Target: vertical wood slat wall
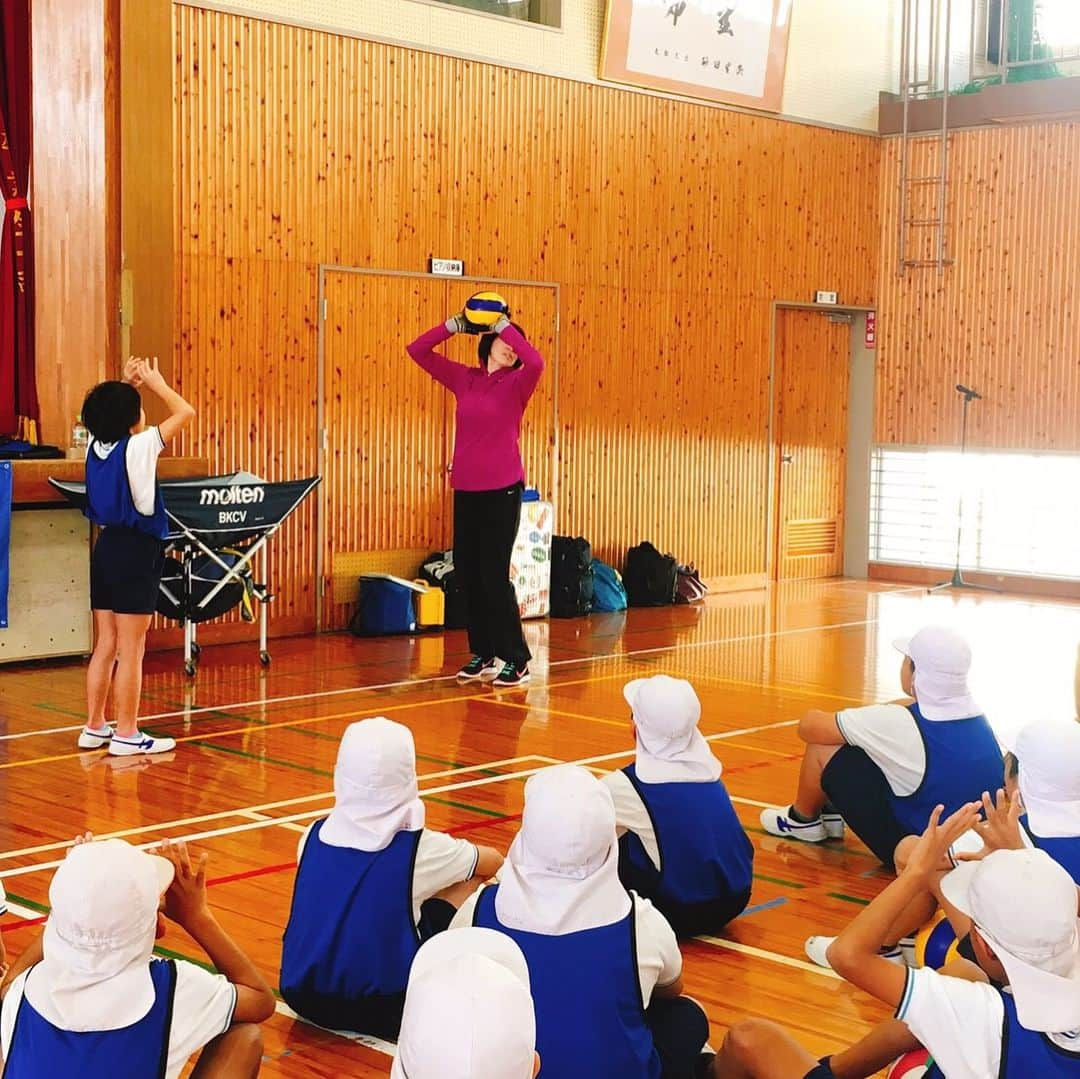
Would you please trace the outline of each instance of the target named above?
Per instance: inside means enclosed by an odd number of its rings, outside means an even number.
[[[879,330],[880,366],[877,385],[876,438],[880,443],[948,446],[959,443],[961,412],[955,383],[971,385],[985,396],[970,409],[969,441],[978,447],[1080,451],[1080,185],[1080,122],[998,127],[954,133],[951,137],[948,254],[956,262],[939,277],[934,270],[915,269],[901,279],[896,273],[899,140],[885,141],[882,180],[882,251]],[[924,168],[916,158],[912,172],[922,175]]]
[[[429,255],[463,257],[471,274],[561,283],[561,323],[558,531],[589,536],[599,556],[620,565],[625,547],[646,537],[716,577],[762,574],[766,555],[770,301],[811,298],[816,288],[838,289],[844,303],[872,304],[878,263],[880,143],[875,138],[819,129],[176,5],[176,80],[178,369],[183,390],[197,401],[201,415],[183,450],[208,455],[217,471],[245,467],[275,480],[308,474],[315,468],[317,266],[324,264],[422,270]],[[277,628],[308,629],[314,615],[314,507],[294,521],[276,552]],[[366,311],[394,351],[415,330]],[[360,490],[354,500],[377,504],[384,492]]]

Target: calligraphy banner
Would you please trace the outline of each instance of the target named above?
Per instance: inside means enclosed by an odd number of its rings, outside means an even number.
[[[600,78],[720,102],[773,111],[781,109],[791,5],[791,0],[608,0]]]

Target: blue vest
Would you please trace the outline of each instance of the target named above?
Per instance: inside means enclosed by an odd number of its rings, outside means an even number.
[[[155,483],[155,505],[152,515],[143,515],[135,506],[127,470],[127,452],[130,436],[126,436],[116,444],[105,460],[100,459],[95,450],[95,440],[91,441],[87,454],[85,471],[87,499],[85,515],[98,526],[123,527],[143,532],[163,540],[168,534],[168,521],[160,489]]]
[[[121,1075],[138,1076],[142,1079],[164,1079],[166,1074],[176,979],[176,967],[173,961],[153,960],[149,967],[155,998],[148,1014],[128,1027],[100,1032],[70,1032],[53,1026],[30,1005],[25,991],[33,972],[33,968],[28,976],[16,1016],[9,1056],[4,1074],[5,1079],[53,1079],[60,1076],[76,1076],[80,1079],[116,1079]]]
[[[537,1050],[541,1057],[541,1079],[593,1079],[597,1076],[618,1076],[622,1079],[661,1079],[661,1066],[645,1016],[639,980],[633,907],[627,917],[611,925],[557,936],[508,929],[499,922],[495,908],[498,885],[482,889],[475,909],[474,924],[502,932],[519,944],[527,961],[536,1016]]]
[[[1069,872],[1075,882],[1080,886],[1080,836],[1070,837],[1044,838],[1037,836],[1031,831],[1025,814],[1021,819],[1022,826],[1027,833],[1035,847],[1046,852],[1051,858]]]
[[[323,819],[311,828],[298,866],[290,915],[284,935],[280,987],[283,998],[299,1014],[325,1024],[354,1030],[366,1000],[403,994],[420,941],[412,904],[413,873],[421,831],[400,831],[385,849],[373,853],[327,845],[320,837]]]
[[[1055,1045],[1045,1034],[1028,1030],[1020,1025],[1017,1015],[1015,1001],[1011,993],[1001,992],[1005,1016],[1003,1025],[1001,1063],[997,1079],[1078,1079],[1080,1075],[1080,1047],[1075,1053]]]
[[[984,791],[996,791],[1003,783],[1004,763],[998,743],[986,718],[982,715],[954,721],[929,721],[923,717],[916,703],[907,706],[916,724],[924,745],[927,771],[919,788],[909,796],[898,796],[890,791],[894,813],[898,822],[911,834],[919,835],[925,830],[932,811],[939,803],[945,806],[943,819],[968,802],[979,800]]]
[[[754,848],[742,828],[725,787],[721,781],[703,783],[675,782],[648,784],[638,780],[635,766],[631,765],[623,770],[646,807],[655,833],[660,856],[658,873],[638,835],[627,832],[620,841],[622,852],[643,875],[655,874],[657,878],[656,896],[680,904],[698,904],[740,894],[751,888]]]

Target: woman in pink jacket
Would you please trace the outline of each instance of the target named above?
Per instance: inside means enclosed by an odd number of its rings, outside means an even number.
[[[468,616],[468,638],[473,657],[458,673],[461,680],[492,680],[497,687],[512,687],[528,682],[531,655],[523,636],[515,591],[510,580],[510,560],[519,522],[524,473],[520,449],[520,431],[523,414],[544,370],[544,360],[504,309],[488,333],[459,313],[407,345],[408,354],[420,367],[454,394],[456,401],[456,432],[452,471],[454,495],[454,563],[464,587]],[[473,368],[455,362],[433,350],[459,332],[481,334],[478,346],[479,365]]]

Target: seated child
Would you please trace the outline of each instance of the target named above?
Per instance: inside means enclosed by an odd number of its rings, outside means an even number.
[[[905,655],[899,675],[904,692],[914,697],[913,703],[873,705],[831,713],[811,711],[799,723],[799,735],[806,744],[795,802],[786,808],[769,808],[761,813],[761,826],[771,834],[816,843],[842,834],[842,823],[831,835],[822,814],[828,801],[838,815],[883,862],[892,865],[897,845],[907,836],[920,834],[934,806],[942,803],[949,813],[999,786],[1003,761],[995,735],[973,699],[966,683],[972,655],[967,644],[949,628],[930,626],[894,646]]]
[[[410,968],[422,941],[447,927],[461,901],[497,871],[503,859],[497,851],[424,828],[425,808],[419,797],[412,731],[383,717],[350,724],[342,740],[334,772],[335,804],[329,816],[314,823],[302,839],[291,910],[284,936],[281,976],[281,995],[298,1014],[322,1026],[397,1038]]]
[[[829,950],[831,965],[848,980],[896,1010],[896,1018],[881,1025],[856,1047],[818,1063],[777,1027],[755,1021],[734,1027],[715,1061],[712,1074],[719,1079],[861,1079],[875,1074],[901,1053],[924,1047],[933,1060],[925,1079],[1077,1079],[1080,1075],[1080,938],[1078,934],[1076,884],[1043,850],[999,850],[953,874],[945,889],[952,904],[971,918],[975,962],[959,959],[941,971],[900,967],[877,954],[889,928],[914,899],[927,892],[932,875],[953,841],[976,821],[977,805],[973,802],[939,825],[940,806],[900,874],[844,931]]]
[[[53,877],[49,892],[51,911],[43,932],[16,961],[3,991],[0,1043],[6,1063],[4,1079],[51,1079],[72,1075],[84,1079],[110,1079],[122,1075],[177,1079],[190,1057],[202,1050],[191,1079],[253,1079],[261,1069],[262,1037],[257,1025],[275,1012],[274,995],[258,970],[216,922],[207,904],[204,855],[193,863],[184,844],[165,845],[156,857],[115,838],[97,842],[87,839],[73,847]],[[222,974],[211,974],[189,961],[152,958],[156,938],[164,933],[163,915],[187,931]]]
[[[506,935],[489,930],[469,927],[438,935],[419,949],[410,975],[397,1053],[391,1072],[391,1079],[535,1079],[541,1063],[535,1051],[535,1021],[527,965],[519,947]]]
[[[522,826],[511,847],[498,884],[484,888],[465,903],[452,922],[454,927],[472,924],[506,933],[519,945],[527,960],[536,1016],[537,1046],[545,1074],[562,1079],[605,1075],[631,1079],[692,1078],[699,1067],[708,1033],[708,1020],[697,1002],[682,996],[682,960],[672,928],[650,902],[627,892],[619,880],[614,807],[608,789],[583,767],[566,765],[545,769],[527,781]]]
[[[740,823],[721,778],[722,767],[698,729],[701,712],[700,700],[689,682],[662,675],[630,682],[623,690],[631,711],[636,744],[636,763],[603,778],[614,800],[619,840],[619,876],[626,888],[651,901],[681,937],[717,932],[745,908],[750,898],[754,850]]]

